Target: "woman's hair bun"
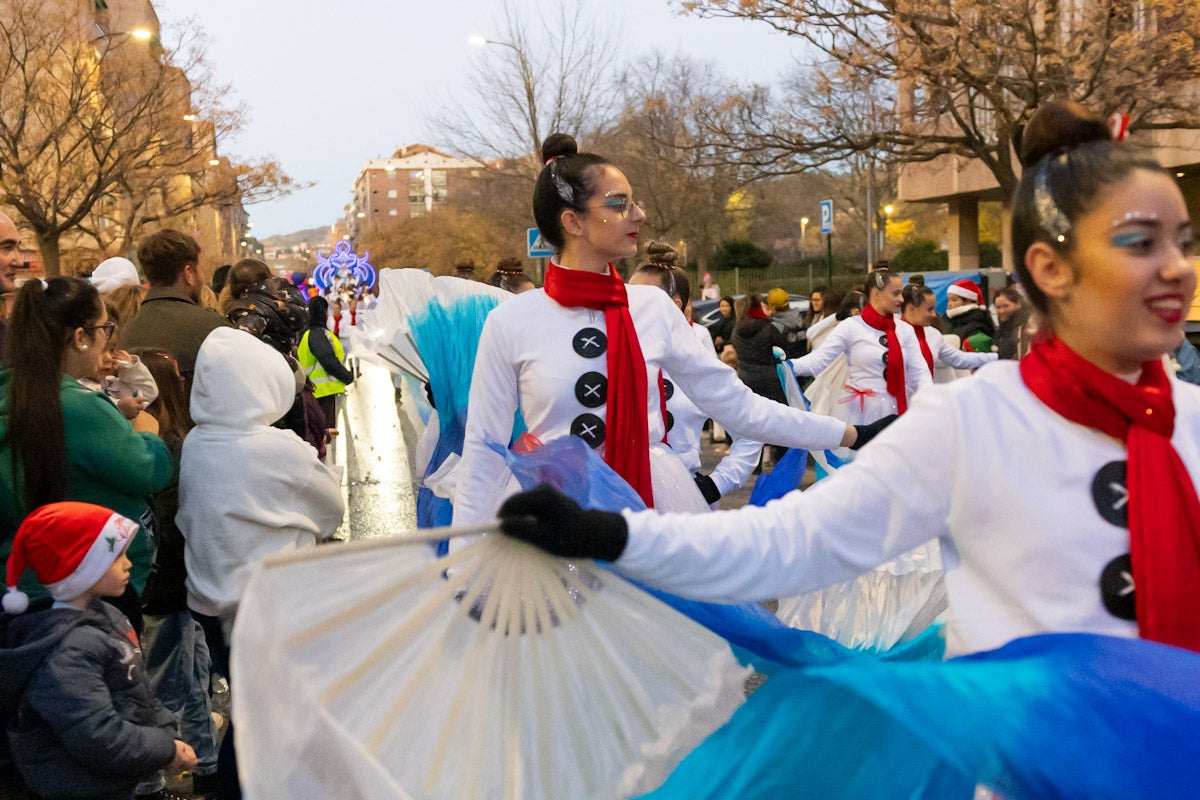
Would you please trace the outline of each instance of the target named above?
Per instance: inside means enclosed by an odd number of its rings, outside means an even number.
[[[652,241],[647,244],[646,252],[650,263],[661,266],[673,266],[677,263],[679,256],[678,252],[669,244],[659,241]]]
[[[1111,140],[1111,132],[1106,121],[1076,102],[1070,101],[1052,101],[1039,107],[1026,125],[1020,136],[1019,158],[1023,168],[1030,168],[1048,155],[1067,151],[1078,146],[1094,142]]]
[[[542,146],[542,159],[544,164],[557,157],[576,154],[578,150],[577,142],[572,136],[561,133],[554,133],[545,139]]]

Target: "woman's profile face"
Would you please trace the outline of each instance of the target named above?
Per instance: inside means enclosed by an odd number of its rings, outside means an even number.
[[[947,294],[947,309],[953,309],[968,304],[968,300],[960,296],[953,294]]]
[[[720,314],[724,317],[728,317],[732,314],[733,310],[731,304],[725,300],[719,301],[719,308]]]
[[[936,298],[932,294],[924,295],[921,303],[910,305],[905,311],[905,319],[915,326],[925,327],[933,324],[937,317]]]
[[[591,248],[595,254],[610,261],[637,255],[640,228],[646,217],[641,208],[637,205],[629,182],[623,173],[613,165],[601,165],[592,169],[592,195],[584,201],[582,236],[583,244]]]
[[[1121,182],[1106,188],[1093,208],[1078,219],[1072,232],[1073,248],[1067,255],[1073,278],[1064,289],[1052,293],[1051,322],[1060,336],[1081,355],[1110,372],[1135,373],[1142,363],[1156,359],[1177,347],[1182,326],[1195,294],[1197,276],[1191,255],[1194,236],[1185,201],[1175,181],[1165,173],[1138,169]]]
[[[877,312],[884,315],[893,315],[899,312],[902,306],[902,298],[903,286],[901,278],[897,275],[893,275],[886,286],[882,289],[871,291],[871,303]]]

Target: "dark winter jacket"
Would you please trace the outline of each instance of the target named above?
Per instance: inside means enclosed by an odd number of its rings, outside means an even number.
[[[978,305],[954,316],[947,314],[944,318],[947,328],[946,333],[958,335],[964,342],[973,335],[983,333],[990,337],[995,337],[995,326],[989,313]]]
[[[744,383],[755,393],[784,404],[787,402],[776,368],[775,360],[772,351],[773,347],[784,347],[783,337],[767,319],[745,318],[737,322],[731,339],[738,358],[737,373]]]
[[[731,344],[733,332],[736,322],[735,317],[731,314],[727,317],[722,317],[713,324],[710,329],[718,354],[725,345]],[[723,340],[718,344],[716,339]]]
[[[150,287],[138,312],[121,332],[121,345],[126,348],[159,347],[175,356],[181,375],[190,383],[196,357],[202,343],[210,332],[219,327],[231,327],[231,323],[216,312],[198,305],[193,299],[173,287]]]
[[[45,798],[129,798],[137,783],[173,761],[175,732],[171,715],[156,701],[148,681],[137,638],[125,617],[105,603],[94,601],[87,609],[47,608],[13,617],[0,615],[0,718],[5,719],[11,755],[31,791]]]

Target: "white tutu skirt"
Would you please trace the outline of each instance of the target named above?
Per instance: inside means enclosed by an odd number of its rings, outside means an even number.
[[[711,510],[696,485],[694,476],[671,449],[659,442],[650,447],[650,461],[655,510],[661,513],[678,513],[705,512]]]
[[[935,622],[947,609],[947,599],[939,543],[935,540],[903,555],[897,559],[856,578],[803,595],[780,598],[776,616],[790,627],[820,633],[850,648],[882,652],[913,639]]]

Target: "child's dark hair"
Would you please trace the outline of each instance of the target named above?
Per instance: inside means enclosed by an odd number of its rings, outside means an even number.
[[[88,282],[78,278],[60,277],[46,281],[32,280],[25,282],[17,294],[10,323],[10,385],[7,440],[11,449],[15,495],[24,512],[65,498],[67,465],[65,428],[60,397],[61,363],[75,330],[95,325],[104,313],[98,290]]]
[[[147,407],[147,412],[159,422],[159,436],[166,441],[181,442],[194,425],[189,413],[184,381],[178,370],[178,365],[174,355],[158,348],[141,348],[130,351],[132,355],[137,356],[148,369],[158,388],[158,398]]]
[[[866,299],[864,295],[857,291],[850,291],[842,298],[835,316],[837,320],[842,321],[853,315],[855,311],[861,312],[865,304]]]
[[[592,168],[611,163],[599,155],[578,152],[578,145],[573,137],[558,132],[548,137],[542,145],[542,160],[545,165],[538,177],[533,197],[534,216],[542,237],[559,251],[566,242],[560,219],[562,212],[567,209],[582,211],[594,192]]]
[[[1063,253],[1069,253],[1075,245],[1073,229],[1080,217],[1093,207],[1105,188],[1123,180],[1137,169],[1165,172],[1161,165],[1145,150],[1135,145],[1112,141],[1108,123],[1075,102],[1053,101],[1038,108],[1020,135],[1019,158],[1024,171],[1014,196],[1011,242],[1018,275],[1031,303],[1041,312],[1049,312],[1047,298],[1034,282],[1024,261],[1026,251],[1035,243],[1042,242]]]

